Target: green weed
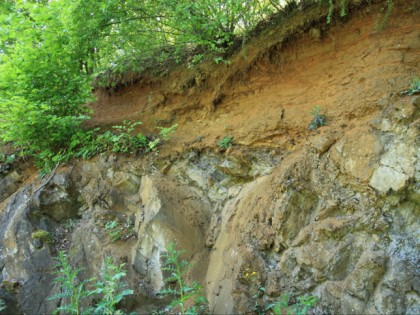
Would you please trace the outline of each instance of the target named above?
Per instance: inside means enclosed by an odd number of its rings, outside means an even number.
[[[260,315],[266,314],[285,315],[283,314],[292,315],[305,315],[318,302],[318,298],[311,296],[300,296],[296,298],[296,303],[290,304],[290,294],[283,295],[277,300],[267,303],[268,299],[265,287],[259,285],[258,274],[256,271],[252,271],[250,268],[246,268],[239,279],[240,283],[247,285],[251,296],[254,301],[253,311]]]
[[[111,240],[111,242],[114,242],[121,239],[122,235],[121,233],[121,229],[120,225],[117,221],[113,220],[106,223],[105,227],[105,231],[106,231],[108,236]]]
[[[231,62],[220,56],[213,58],[213,61],[217,64],[222,64],[222,63],[227,65],[231,64]]]
[[[309,310],[315,306],[319,299],[314,296],[305,296],[297,297],[297,303],[290,304],[289,299],[290,301],[290,295],[286,294],[286,295],[281,296],[279,300],[269,304],[264,308],[264,312],[270,311],[276,315],[281,315],[285,314],[292,315],[306,315]]]
[[[200,295],[201,285],[195,281],[188,283],[185,278],[186,274],[191,269],[191,263],[181,259],[182,251],[177,250],[175,243],[170,243],[167,249],[167,253],[163,254],[164,261],[162,270],[166,271],[169,275],[164,280],[166,284],[166,288],[160,291],[160,294],[164,296],[169,295],[173,297],[171,304],[164,310],[169,311],[173,310],[176,313],[180,312],[182,314],[196,314],[205,309],[208,302],[204,297]],[[185,303],[194,298],[194,305],[187,308]]]
[[[66,147],[57,151],[45,149],[35,154],[36,162],[42,177],[52,171],[57,164],[66,163],[71,157],[89,159],[98,154],[104,152],[111,151],[115,153],[134,154],[138,152],[143,152],[157,151],[157,147],[164,142],[169,140],[171,135],[177,130],[178,124],[167,128],[159,127],[160,131],[159,136],[155,138],[151,137],[147,137],[140,133],[136,135],[132,134],[136,126],[141,125],[141,122],[124,121],[122,125],[113,126],[111,130],[101,132],[100,128],[96,128],[91,130],[85,130],[79,129],[72,135]]]
[[[158,127],[159,131],[160,129],[159,135],[160,135],[162,140],[166,141],[170,140],[170,135],[171,135],[177,131],[178,125],[179,124],[176,124],[172,126],[167,128],[162,127]]]
[[[160,130],[159,135],[159,136],[155,138],[148,141],[147,146],[146,152],[157,152],[158,149],[157,149],[159,145],[165,141],[171,140],[170,139],[170,135],[171,135],[177,131],[178,125],[179,124],[176,124],[172,126],[167,128],[163,127],[158,127],[156,128]]]
[[[57,262],[55,266],[57,270],[53,273],[57,275],[53,283],[59,283],[62,292],[48,298],[48,300],[53,300],[60,299],[64,302],[55,310],[54,314],[58,314],[62,312],[66,314],[73,314],[77,315],[82,314],[90,314],[93,309],[89,308],[82,311],[80,303],[90,295],[90,292],[85,288],[88,283],[91,283],[92,279],[81,281],[78,280],[78,275],[82,269],[74,269],[69,262],[67,255],[62,251],[60,251],[57,258]]]
[[[324,115],[320,114],[321,109],[320,106],[315,106],[311,113],[311,115],[314,116],[314,117],[308,128],[311,130],[315,130],[322,126],[324,126],[326,123],[326,118]]]
[[[203,58],[204,58],[204,54],[195,54],[191,59],[190,64],[192,65],[196,65],[202,62]]]
[[[0,164],[13,164],[16,158],[16,154],[6,154],[0,153]]]
[[[123,268],[124,264],[118,265],[114,265],[110,257],[105,257],[105,262],[104,266],[101,270],[100,275],[101,279],[93,283],[95,278],[79,281],[78,276],[82,269],[74,269],[69,262],[67,255],[61,250],[57,258],[56,271],[54,272],[57,276],[53,282],[60,284],[61,293],[55,295],[48,298],[48,300],[52,300],[59,299],[63,301],[61,306],[54,311],[54,314],[62,313],[67,314],[73,314],[77,315],[82,314],[108,315],[117,314],[123,314],[123,311],[117,310],[116,306],[125,296],[133,294],[133,290],[125,289],[125,285],[122,283],[122,279],[126,276],[126,272]],[[91,305],[83,307],[82,301],[92,296],[96,296],[98,301],[94,306]]]
[[[6,309],[6,305],[4,301],[1,299],[0,300],[0,311],[2,311]]]
[[[134,232],[133,227],[134,223],[132,223],[130,219],[124,224],[122,224],[116,220],[112,220],[112,221],[107,222],[104,228],[108,236],[111,240],[111,242],[114,242],[120,240],[125,240],[131,238],[136,237],[136,233]]]
[[[100,296],[100,300],[93,309],[93,313],[96,314],[107,315],[122,314],[124,313],[116,308],[117,304],[126,296],[133,294],[133,290],[124,288],[126,287],[121,280],[126,276],[126,272],[123,268],[125,264],[115,265],[114,264],[111,257],[106,257],[104,268],[100,271],[101,281],[95,282],[95,289],[90,292],[89,295],[96,294]]]
[[[420,78],[418,77],[414,77],[411,82],[410,85],[410,87],[406,90],[401,92],[400,94],[402,95],[406,95],[410,96],[415,94],[419,94],[420,92]]]
[[[393,0],[387,0],[386,3],[386,7],[382,7],[377,15],[377,18],[375,22],[375,28],[377,32],[381,32],[385,26],[391,14],[394,7],[394,3]]]
[[[233,144],[234,137],[233,139],[233,137],[225,136],[225,137],[218,141],[218,143],[217,143],[220,149],[226,149],[230,148]]]

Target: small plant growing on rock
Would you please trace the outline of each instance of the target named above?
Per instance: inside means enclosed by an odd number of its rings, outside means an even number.
[[[125,264],[115,265],[114,264],[111,257],[105,257],[105,265],[100,274],[101,276],[101,281],[96,282],[94,290],[89,293],[89,295],[93,294],[97,294],[103,297],[99,301],[94,309],[94,314],[108,315],[119,314],[124,314],[119,310],[117,310],[116,305],[126,296],[133,294],[133,290],[129,289],[125,289],[125,287],[121,280],[126,276],[126,272],[123,268]]]
[[[0,164],[13,164],[16,158],[16,155],[14,154],[6,155],[8,154],[0,153]]]
[[[288,314],[292,315],[306,315],[311,308],[315,306],[319,299],[314,296],[305,296],[297,297],[297,303],[289,305],[290,296],[291,295],[287,294],[281,296],[279,300],[269,304],[265,307],[264,311],[272,311],[276,315]]]
[[[73,230],[76,227],[77,223],[75,219],[70,219],[66,221],[63,225],[64,228],[69,230]]]
[[[247,267],[242,273],[239,277],[240,282],[248,287],[248,291],[252,298],[254,303],[253,311],[259,314],[264,314],[264,309],[266,309],[262,306],[261,299],[264,297],[266,289],[260,284],[259,280],[258,273]]]
[[[166,312],[178,307],[180,309],[176,313],[180,312],[182,314],[195,314],[205,309],[208,302],[203,296],[200,296],[200,291],[202,287],[200,284],[194,281],[189,284],[184,277],[191,267],[191,263],[181,259],[180,256],[183,252],[176,249],[174,243],[170,243],[167,250],[167,253],[163,254],[164,259],[165,259],[162,270],[167,271],[170,275],[165,278],[166,288],[160,291],[160,295],[169,295],[173,296],[172,302],[165,310]],[[195,298],[194,305],[187,308],[186,305],[192,298]]]
[[[115,220],[114,220],[107,222],[105,226],[105,230],[108,236],[111,240],[111,242],[114,242],[120,240],[126,240],[130,238],[136,237],[136,234],[133,229],[133,224],[130,220],[128,221],[124,224],[122,224]]]
[[[158,127],[156,128],[160,130],[158,137],[150,139],[147,143],[146,150],[146,152],[157,152],[158,150],[158,146],[165,141],[169,141],[170,139],[170,135],[171,135],[177,131],[178,125],[179,124],[176,124],[172,126],[167,128],[163,127]]]
[[[54,281],[54,283],[59,283],[62,292],[48,298],[48,300],[64,299],[66,304],[62,304],[55,310],[54,314],[58,314],[62,312],[66,314],[91,314],[91,309],[81,311],[80,302],[91,294],[85,288],[86,286],[91,280],[78,281],[78,275],[82,269],[73,269],[64,251],[60,251],[57,258],[57,262],[55,266],[57,270],[54,272],[57,276]]]
[[[6,305],[4,301],[1,299],[0,300],[0,311],[2,311],[6,309]]]
[[[156,138],[156,139],[149,141],[147,147],[146,152],[156,152],[157,150],[157,148],[161,141],[160,138]]]
[[[312,121],[309,125],[309,129],[311,130],[315,130],[322,126],[324,126],[326,123],[326,118],[324,115],[320,114],[321,109],[320,106],[315,106],[311,113],[311,115],[314,116],[314,117]]]
[[[122,235],[121,232],[121,228],[118,222],[114,220],[107,222],[105,226],[105,230],[107,231],[107,234],[111,240],[111,242],[114,242],[121,239]]]
[[[250,268],[246,268],[243,272],[239,279],[240,282],[248,286],[249,292],[254,302],[253,312],[254,312],[260,315],[265,314],[270,314],[281,315],[285,314],[290,315],[306,315],[309,310],[318,302],[318,298],[311,296],[301,296],[296,298],[297,302],[293,304],[290,304],[290,295],[288,294],[282,295],[279,299],[272,301],[266,294],[266,288],[260,285],[258,279],[258,274],[256,271],[252,271]]]
[[[138,149],[147,146],[147,138],[140,133],[135,136],[131,135],[136,127],[137,126],[143,124],[137,120],[137,122],[129,121],[124,121],[122,125],[119,125],[111,127],[117,132],[105,131],[104,133],[97,136],[96,141],[100,150],[103,151],[111,148],[113,152],[130,153],[134,153]]]
[[[126,276],[126,272],[123,268],[124,264],[118,266],[114,265],[111,257],[105,257],[105,264],[100,273],[101,279],[94,283],[92,289],[87,289],[95,280],[94,278],[81,281],[77,278],[82,268],[74,269],[71,265],[65,252],[60,251],[57,258],[56,271],[54,272],[57,276],[53,282],[60,285],[61,292],[47,299],[52,300],[58,299],[63,300],[65,304],[60,305],[53,314],[71,314],[80,315],[78,314],[122,315],[123,311],[117,310],[116,306],[125,296],[133,294],[133,290],[129,289],[125,289],[122,279]],[[92,305],[84,307],[81,305],[81,301],[94,295],[97,296],[98,301],[93,307]]]
[[[233,137],[225,136],[225,137],[218,141],[218,144],[219,148],[224,150],[230,148],[233,144]]]
[[[171,135],[177,131],[178,125],[179,124],[176,124],[172,126],[167,128],[163,127],[158,127],[159,131],[160,130],[159,134],[162,138],[165,142],[166,141],[170,140],[170,135]]]
[[[131,154],[143,152],[157,151],[157,147],[165,141],[169,140],[171,135],[176,131],[178,124],[167,128],[159,127],[160,131],[159,136],[155,137],[151,136],[146,136],[141,133],[133,135],[135,128],[143,123],[136,121],[124,121],[121,125],[113,126],[111,130],[102,131],[98,128],[87,130],[80,129],[71,136],[66,143],[67,147],[60,150],[45,149],[35,154],[35,158],[43,176],[52,171],[54,167],[61,163],[66,163],[72,157],[88,159],[103,152],[110,151],[117,153]]]
[[[407,95],[409,96],[420,93],[420,79],[419,77],[415,77],[411,82],[410,87],[406,90],[401,92],[400,94],[403,95]]]
[[[12,169],[12,165],[14,162],[16,157],[14,154],[10,155],[5,155],[7,154],[0,153],[0,174],[2,173],[6,174],[7,173]]]
[[[32,233],[31,236],[32,239],[38,239],[40,242],[45,243],[52,244],[53,242],[53,238],[51,234],[47,231],[43,230],[37,230]]]

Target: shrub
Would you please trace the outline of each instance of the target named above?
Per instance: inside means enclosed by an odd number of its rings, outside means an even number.
[[[54,315],[62,312],[66,314],[99,314],[103,315],[124,314],[115,307],[125,296],[133,294],[133,290],[125,289],[122,280],[126,275],[126,272],[123,270],[124,264],[118,266],[114,265],[110,257],[105,257],[105,263],[100,273],[101,279],[94,283],[92,289],[87,289],[88,285],[91,285],[95,279],[91,279],[79,281],[78,276],[82,269],[74,269],[69,262],[66,254],[61,250],[57,258],[56,271],[54,272],[57,276],[53,283],[59,283],[62,292],[51,297],[47,300],[64,299],[64,303],[54,311]],[[89,297],[97,295],[98,302],[93,306],[82,307],[81,302]]]
[[[83,121],[87,119],[89,112],[84,105],[92,99],[90,78],[81,72],[78,64],[75,60],[64,21],[53,17],[58,14],[60,9],[55,4],[43,5],[42,9],[29,2],[11,2],[7,18],[1,19],[0,28],[4,29],[4,22],[8,31],[0,36],[5,43],[6,48],[0,56],[0,139],[6,142],[11,141],[16,146],[24,150],[26,154],[37,157],[40,152],[47,151],[56,154],[78,129]]]

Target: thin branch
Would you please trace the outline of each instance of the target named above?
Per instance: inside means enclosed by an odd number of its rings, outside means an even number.
[[[53,177],[54,176],[56,171],[60,164],[61,163],[57,163],[49,178],[33,192],[33,196],[34,195],[40,190],[46,186]]]

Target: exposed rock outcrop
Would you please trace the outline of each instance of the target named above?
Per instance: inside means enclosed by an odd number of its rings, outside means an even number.
[[[156,294],[163,286],[161,254],[170,242],[176,241],[195,265],[189,276],[205,283],[211,312],[220,314],[248,312],[253,309],[255,288],[264,286],[265,294],[258,300],[260,304],[275,300],[285,292],[295,296],[311,294],[321,298],[314,313],[368,314],[415,314],[420,310],[418,266],[419,232],[418,220],[420,195],[419,176],[419,115],[408,97],[395,103],[369,125],[348,132],[322,150],[318,150],[319,138],[297,151],[275,157],[262,151],[234,150],[225,155],[208,152],[191,152],[172,161],[164,167],[164,172],[144,172],[144,161],[128,160],[115,156],[77,163],[68,169],[60,170],[48,183],[35,193],[28,186],[13,197],[2,216],[0,258],[2,288],[0,292],[10,308],[26,313],[49,313],[56,304],[45,299],[57,290],[52,284],[53,256],[59,248],[69,249],[75,264],[85,266],[84,276],[97,274],[106,255],[127,264],[129,275],[127,282],[138,293],[130,308],[143,312],[160,303]],[[121,239],[112,243],[104,227],[111,219],[120,223]],[[41,229],[56,237],[53,244],[32,238],[31,233]],[[258,274],[252,282],[244,281],[244,275],[251,270]],[[61,233],[70,218],[73,226]]]
[[[249,313],[290,293],[292,303],[301,295],[312,295],[319,298],[313,314],[420,314],[419,264],[420,164],[420,97],[397,94],[419,67],[418,15],[397,2],[397,21],[379,35],[366,24],[366,14],[373,22],[377,16],[367,9],[347,24],[324,30],[311,25],[299,32],[299,45],[279,41],[274,27],[250,46],[250,60],[239,54],[231,65],[213,73],[204,73],[193,80],[198,88],[191,89],[175,70],[155,91],[149,86],[133,86],[112,96],[103,94],[94,105],[96,123],[110,124],[117,120],[142,118],[150,130],[156,121],[166,124],[179,123],[180,129],[170,143],[160,147],[161,155],[151,154],[141,157],[126,157],[107,153],[88,161],[78,160],[60,168],[44,181],[30,180],[23,173],[10,169],[0,176],[0,296],[7,308],[0,314],[50,314],[63,300],[47,300],[60,289],[53,282],[54,258],[59,250],[67,250],[74,266],[84,267],[79,279],[97,276],[108,255],[118,264],[124,263],[128,274],[124,281],[135,293],[120,304],[124,310],[147,313],[168,302],[157,294],[163,285],[162,255],[174,240],[194,266],[186,276],[203,284],[211,314]],[[328,124],[314,131],[308,130],[311,108],[320,103]],[[226,150],[217,149],[216,144],[225,135],[234,137],[234,146]],[[53,239],[35,237],[40,231]],[[217,106],[209,105],[217,96]]]

